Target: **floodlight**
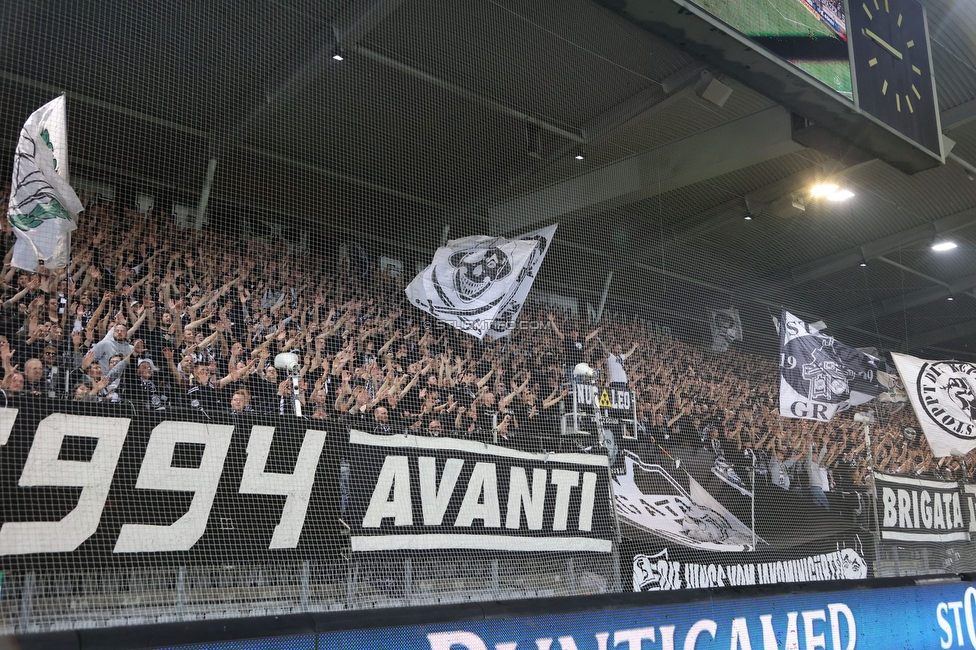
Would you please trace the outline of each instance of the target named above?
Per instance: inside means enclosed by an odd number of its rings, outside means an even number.
[[[854,196],[854,194],[852,191],[845,189],[840,189],[836,191],[828,194],[825,197],[829,200],[835,202],[839,202],[848,200]]]
[[[823,197],[832,194],[840,189],[836,184],[825,183],[814,185],[811,191],[811,196],[816,197]]]
[[[595,376],[595,370],[586,363],[578,363],[574,368],[573,375],[577,377],[582,377],[591,378]]]
[[[274,362],[275,368],[290,375],[297,375],[301,368],[301,363],[299,358],[296,354],[289,352],[285,352],[276,355]]]
[[[958,246],[954,241],[946,240],[937,240],[931,247],[933,251],[942,252],[954,249]]]

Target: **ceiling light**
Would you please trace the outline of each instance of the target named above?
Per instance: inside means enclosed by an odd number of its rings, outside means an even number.
[[[754,218],[750,215],[746,215],[743,219],[748,221],[753,219]]]
[[[575,159],[579,161],[581,161],[585,159],[585,157],[583,153],[582,152],[575,154]]]
[[[828,184],[816,184],[811,190],[811,195],[814,197],[822,197],[833,193],[839,190],[839,186],[835,184]]]
[[[954,297],[950,295],[950,296],[947,297],[947,301],[953,301],[954,299]]]
[[[340,47],[337,44],[334,49],[332,54],[332,58],[337,61],[343,61],[345,57]]]
[[[955,242],[947,240],[940,240],[933,243],[932,247],[931,247],[933,251],[942,252],[954,249],[958,246]]]
[[[837,202],[844,201],[848,200],[854,196],[854,193],[849,190],[845,189],[841,189],[826,195],[826,198],[831,201]]]
[[[867,267],[868,265],[866,261],[862,261],[860,264],[861,267]]]

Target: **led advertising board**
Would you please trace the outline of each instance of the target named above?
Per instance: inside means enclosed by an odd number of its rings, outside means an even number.
[[[179,650],[246,648],[256,650],[322,648],[333,650],[590,650],[693,650],[771,648],[794,648],[798,650],[829,650],[929,648],[976,648],[976,588],[962,581],[927,585],[716,600],[558,614],[319,633],[243,642],[180,646]]]

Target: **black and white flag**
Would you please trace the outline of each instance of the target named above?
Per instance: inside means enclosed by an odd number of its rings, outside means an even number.
[[[491,338],[498,339],[510,334],[530,292],[534,280],[544,260],[549,247],[554,237],[558,224],[521,235],[518,240],[534,242],[535,246],[529,259],[516,279],[517,286],[506,302],[499,307],[496,317],[486,334]]]
[[[783,311],[780,326],[780,416],[785,417],[828,421],[838,412],[869,401],[888,388],[880,382],[879,371],[884,371],[885,365],[880,358],[869,355],[841,343],[829,335],[820,332],[788,312]]]
[[[743,340],[742,326],[739,314],[735,308],[710,310],[709,324],[713,342],[712,351],[717,352],[726,352],[733,342]]]
[[[958,453],[965,453],[976,447],[976,364],[955,361],[930,361],[903,354],[892,353],[892,357],[904,383],[904,387],[927,440],[935,456],[943,457]]]
[[[496,319],[500,319],[524,283],[531,285],[534,276],[523,273],[536,255],[537,240],[515,240],[477,235],[450,241],[437,250],[430,265],[412,280],[404,291],[412,304],[455,328],[481,339],[493,328],[497,328]]]
[[[696,480],[684,471],[689,485],[688,491],[669,472],[659,465],[643,463],[634,453],[624,452],[624,472],[615,475],[612,484],[618,520],[636,529],[665,539],[688,548],[720,552],[743,552],[755,550],[755,544],[764,540],[755,536],[753,531],[703,488]]]

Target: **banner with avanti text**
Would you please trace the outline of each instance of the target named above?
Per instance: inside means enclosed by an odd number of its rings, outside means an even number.
[[[455,549],[524,552],[546,551],[610,553],[614,537],[613,515],[610,502],[608,460],[604,454],[532,453],[468,439],[406,435],[377,435],[355,430],[350,431],[352,497],[350,503],[351,547],[353,552]]]

